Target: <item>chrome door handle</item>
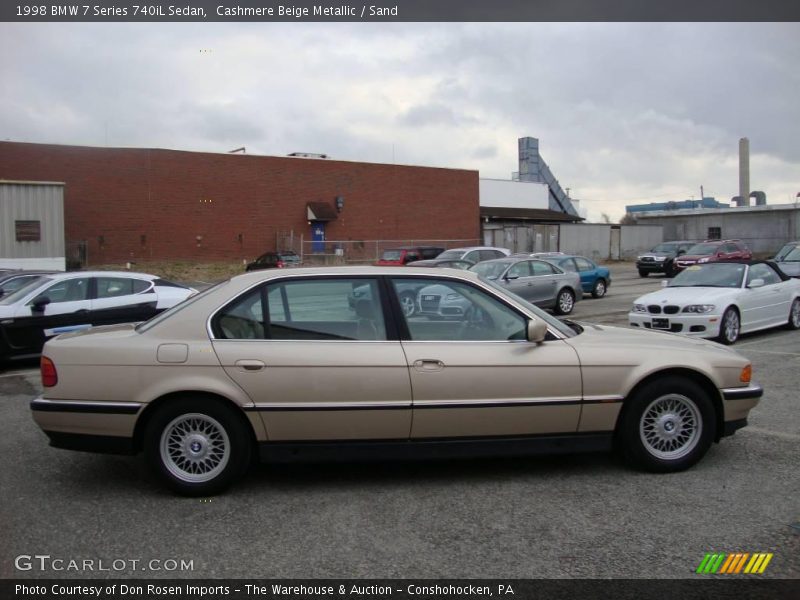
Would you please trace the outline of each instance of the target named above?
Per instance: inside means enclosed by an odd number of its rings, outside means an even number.
[[[263,369],[266,367],[265,363],[259,360],[247,359],[239,360],[235,361],[235,366],[244,371],[258,371]]]
[[[433,359],[421,359],[414,362],[413,365],[416,370],[422,372],[430,372],[442,370],[445,366],[443,362],[439,360]]]

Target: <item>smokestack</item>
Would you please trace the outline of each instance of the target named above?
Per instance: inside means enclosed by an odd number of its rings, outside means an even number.
[[[748,138],[741,138],[739,141],[739,197],[742,199],[746,206],[750,206],[750,182],[749,159],[749,142]]]

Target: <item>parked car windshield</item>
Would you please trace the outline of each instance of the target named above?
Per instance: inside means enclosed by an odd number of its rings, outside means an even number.
[[[395,261],[401,259],[402,251],[400,250],[385,250],[381,256],[381,260],[386,260]]]
[[[650,252],[666,252],[666,253],[675,251],[679,245],[674,243],[662,243],[653,248]]]
[[[0,298],[0,305],[12,305],[14,304],[23,298],[29,293],[40,286],[45,282],[51,280],[48,278],[41,277],[33,279],[9,294]]]
[[[499,278],[503,273],[512,263],[512,261],[491,261],[479,263],[469,268],[469,270],[475,272],[482,277],[491,280]]]
[[[720,246],[716,244],[703,244],[697,244],[689,248],[686,253],[688,255],[707,255],[714,254]]]
[[[696,265],[689,267],[674,277],[668,287],[722,287],[737,288],[741,287],[746,265],[739,263],[709,263],[704,265]]]
[[[782,247],[776,255],[774,260],[784,262],[795,262],[800,261],[800,246],[793,244],[787,244]]]
[[[523,298],[494,282],[481,276],[482,281],[496,290],[506,297],[510,297],[523,306],[530,312],[566,337],[575,337],[580,332],[570,327],[564,322],[554,317],[538,307],[532,304]]]

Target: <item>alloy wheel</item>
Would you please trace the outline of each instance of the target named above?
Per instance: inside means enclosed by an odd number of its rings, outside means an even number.
[[[639,433],[641,441],[648,453],[659,459],[666,460],[676,460],[684,457],[694,449],[700,439],[702,432],[702,419],[697,405],[689,397],[679,394],[667,394],[656,399],[648,405],[642,414],[639,425]]]

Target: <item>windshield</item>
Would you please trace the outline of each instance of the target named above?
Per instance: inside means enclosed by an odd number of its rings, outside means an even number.
[[[469,270],[474,272],[484,278],[492,280],[499,278],[512,262],[510,261],[490,261],[479,263],[469,268]]]
[[[800,261],[800,246],[793,244],[785,244],[775,256],[774,260],[778,261],[787,262],[795,262]]]
[[[667,253],[675,251],[679,245],[672,243],[662,243],[653,248],[650,252],[662,252]]]
[[[714,287],[737,288],[741,287],[743,278],[746,268],[745,264],[735,263],[710,263],[703,265],[697,265],[689,267],[673,278],[668,287]]]
[[[465,252],[461,250],[448,250],[435,257],[438,259],[458,259],[462,258],[462,257]]]
[[[544,321],[551,327],[566,337],[574,337],[579,334],[568,325],[527,301],[523,298],[494,282],[485,278],[481,278],[482,281],[501,293],[503,295],[511,298],[524,307],[538,318]]]
[[[134,328],[137,332],[142,333],[146,331],[189,306],[198,300],[204,297],[214,290],[229,282],[231,280],[224,280],[188,298],[159,314],[146,321],[140,323]]]
[[[688,255],[711,255],[715,253],[720,246],[716,244],[712,244],[703,243],[697,244],[689,248],[686,253]]]
[[[0,305],[13,305],[25,297],[32,291],[46,282],[51,281],[50,278],[38,277],[27,282],[18,289],[7,295],[0,298]]]
[[[401,259],[402,251],[400,250],[386,250],[382,253],[381,260],[390,261],[396,261]]]

